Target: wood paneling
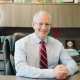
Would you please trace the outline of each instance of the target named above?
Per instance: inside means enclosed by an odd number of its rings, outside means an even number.
[[[5,27],[10,26],[16,26],[17,28],[18,24],[18,5],[14,4],[0,4],[0,9],[1,17],[0,22],[0,26],[7,26]]]
[[[0,26],[4,26],[8,27],[6,26],[12,27],[10,26],[15,27],[31,27],[31,23],[34,15],[37,11],[44,10],[50,13],[50,14],[52,18],[52,26],[56,28],[58,27],[63,28],[71,27],[72,28],[76,27],[76,28],[80,27],[80,4],[31,4],[21,3],[13,4],[13,3],[11,4],[7,3],[9,4],[5,3],[7,4],[2,3],[4,4],[0,4],[0,19],[1,17],[0,22]]]
[[[19,27],[23,27],[21,26],[27,27],[31,27],[31,23],[34,15],[37,11],[39,11],[43,9],[42,6],[43,5],[30,5],[32,4],[29,5],[19,4]]]

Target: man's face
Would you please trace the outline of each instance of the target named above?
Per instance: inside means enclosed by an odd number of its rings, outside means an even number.
[[[37,21],[32,23],[33,29],[34,29],[37,36],[42,40],[44,40],[49,32],[50,32],[51,26],[50,19],[48,15],[38,15],[36,20]]]

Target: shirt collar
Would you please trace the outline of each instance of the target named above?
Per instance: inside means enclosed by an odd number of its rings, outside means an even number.
[[[35,33],[33,33],[33,37],[36,42],[39,43],[43,40],[39,39]],[[46,39],[48,39],[47,36],[44,41],[45,43],[46,45],[48,40]]]

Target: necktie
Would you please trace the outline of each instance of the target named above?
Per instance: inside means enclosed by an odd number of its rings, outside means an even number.
[[[47,57],[46,51],[45,42],[42,41],[41,43],[40,50],[40,67],[41,69],[45,69],[48,68]]]

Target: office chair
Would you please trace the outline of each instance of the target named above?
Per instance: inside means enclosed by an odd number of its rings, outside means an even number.
[[[16,75],[15,67],[14,58],[15,44],[16,41],[21,38],[28,35],[30,33],[15,33],[12,35],[6,36],[4,40],[3,47],[3,51],[4,65],[4,75]]]

